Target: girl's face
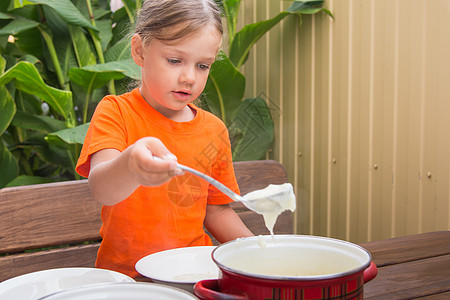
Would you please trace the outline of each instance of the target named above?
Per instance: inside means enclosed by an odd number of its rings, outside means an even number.
[[[194,117],[193,113],[187,104],[193,102],[202,92],[205,86],[211,66],[215,59],[221,44],[221,35],[214,26],[206,26],[192,36],[169,44],[153,39],[144,46],[142,38],[138,35],[134,36],[132,42],[132,52],[134,61],[142,68],[142,83],[140,91],[147,102],[160,113],[175,121],[189,121]]]

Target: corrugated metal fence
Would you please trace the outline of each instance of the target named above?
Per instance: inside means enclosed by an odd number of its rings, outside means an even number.
[[[336,17],[334,21],[324,14],[304,17],[301,28],[294,17],[286,19],[257,44],[243,70],[247,78],[246,96],[263,96],[270,105],[276,128],[276,142],[268,156],[282,162],[286,167],[299,201],[296,216],[296,232],[340,238],[356,242],[361,242],[436,230],[450,230],[450,0],[327,0],[326,5]],[[291,3],[275,0],[243,0],[241,10],[241,24],[271,18]]]

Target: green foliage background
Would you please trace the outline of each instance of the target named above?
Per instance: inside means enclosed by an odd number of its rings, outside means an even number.
[[[140,9],[141,1],[123,0],[124,7],[114,12],[110,10],[109,0],[1,0],[0,8],[0,187],[68,180],[79,178],[74,169],[90,119],[97,103],[107,94],[119,94],[129,90],[129,83],[140,78],[140,68],[131,60],[129,34],[133,25],[135,12]],[[269,30],[287,16],[294,15],[301,18],[301,14],[313,14],[322,11],[331,14],[322,8],[323,2],[314,0],[293,1],[289,9],[268,20],[246,25],[236,32],[237,15],[241,4],[240,0],[218,0],[224,11],[228,28],[228,54],[221,52],[217,61],[213,64],[203,98],[204,108],[219,116],[229,127],[234,160],[251,160],[263,158],[273,139],[273,123],[266,102],[260,98],[243,99],[246,79],[238,69],[244,64],[253,45]]]

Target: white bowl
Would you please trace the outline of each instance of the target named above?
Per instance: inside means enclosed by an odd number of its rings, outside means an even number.
[[[212,260],[211,253],[217,247],[213,246],[199,246],[197,247],[191,247],[179,248],[158,252],[147,256],[141,259],[136,263],[135,267],[138,272],[144,276],[149,278],[154,282],[169,285],[180,288],[192,293],[195,283],[201,280],[218,278],[218,268]]]
[[[34,300],[53,293],[75,287],[99,283],[124,282],[135,282],[131,277],[118,272],[95,268],[59,268],[35,272],[26,274],[9,279],[0,283],[0,299],[11,299]]]
[[[170,300],[187,300],[198,299],[197,297],[183,290],[176,288],[153,283],[124,283],[117,283],[97,284],[73,288],[69,289],[49,295],[40,300],[77,300],[81,299],[86,300],[125,300],[142,300],[147,299]]]

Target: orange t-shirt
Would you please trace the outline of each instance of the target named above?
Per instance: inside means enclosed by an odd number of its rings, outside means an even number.
[[[202,228],[207,204],[220,205],[232,202],[229,198],[207,183],[194,175],[187,173],[181,176],[174,177],[167,183],[157,187],[147,187],[141,186],[128,198],[113,206],[102,206],[102,226],[100,233],[103,239],[97,257],[96,266],[121,272],[133,277],[139,276],[135,269],[135,263],[141,258],[152,253],[173,248],[192,246],[211,245],[211,240]],[[212,114],[189,104],[196,112],[195,118],[188,122],[177,122],[164,117],[144,100],[137,88],[130,92],[119,96],[108,96],[100,101],[92,118],[76,168],[77,173],[87,178],[90,170],[90,156],[101,149],[111,148],[123,151],[142,137],[150,136],[159,138],[171,152],[177,156],[178,162],[203,172],[220,181],[238,193],[238,188],[233,169],[229,138],[227,129],[223,122]]]

